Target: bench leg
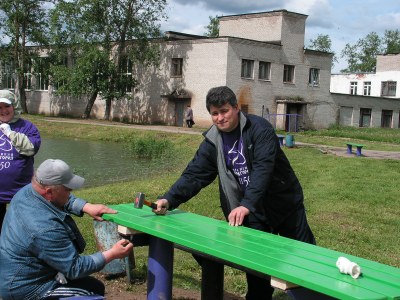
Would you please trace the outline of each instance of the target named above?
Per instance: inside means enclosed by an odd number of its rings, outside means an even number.
[[[347,145],[347,152],[348,154],[352,154],[352,145]]]
[[[293,299],[302,300],[330,300],[337,299],[331,297],[306,288],[300,287],[299,288],[295,288],[287,290],[287,294]]]
[[[356,154],[357,156],[361,156],[361,151],[362,147],[357,147]]]
[[[283,137],[279,137],[278,140],[279,138],[279,143],[282,148],[283,144]]]
[[[201,300],[207,300],[211,299],[216,300],[223,300],[224,282],[224,265],[214,261],[202,257],[202,271],[201,294]]]
[[[147,300],[158,300],[160,299],[167,300],[172,300],[172,288],[173,266],[173,254],[174,252],[173,243],[153,236],[151,236],[149,240],[149,250],[147,284]]]

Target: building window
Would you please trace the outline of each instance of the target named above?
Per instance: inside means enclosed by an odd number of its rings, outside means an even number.
[[[182,70],[183,62],[183,58],[172,58],[172,63],[171,76],[174,77],[182,77]]]
[[[260,61],[259,64],[259,79],[262,80],[270,80],[271,67],[271,63],[269,62]]]
[[[360,121],[359,126],[362,127],[370,127],[371,123],[371,109],[365,108],[361,108],[360,111]]]
[[[319,86],[319,79],[320,69],[314,68],[310,68],[309,73],[309,85],[314,87],[315,86]]]
[[[244,78],[252,79],[253,77],[254,64],[254,60],[252,60],[242,59],[241,73],[241,77]]]
[[[387,82],[382,82],[381,89],[381,96],[392,96],[392,97],[396,96],[396,90],[397,82],[395,81],[385,81]]]
[[[384,128],[392,128],[392,121],[393,111],[391,110],[382,110],[381,123],[381,127]]]
[[[132,73],[133,67],[132,60],[128,58],[129,59],[125,59],[124,63],[121,66],[120,74],[121,78],[121,86],[120,88],[122,93],[131,93],[132,91],[132,84],[133,82],[132,77]]]
[[[1,88],[4,89],[14,89],[15,87],[14,65],[13,63],[7,63],[3,61],[1,67]]]
[[[371,94],[371,82],[364,82],[363,91],[363,95],[366,96],[370,96]]]
[[[350,94],[353,95],[357,95],[357,82],[350,82]]]
[[[286,83],[293,83],[294,81],[294,68],[296,68],[292,65],[284,65],[283,82]]]

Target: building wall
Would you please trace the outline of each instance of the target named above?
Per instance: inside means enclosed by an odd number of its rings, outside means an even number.
[[[377,97],[369,97],[338,94],[331,94],[334,100],[339,109],[339,115],[340,125],[359,127],[360,121],[360,109],[362,108],[371,109],[371,127],[381,127],[382,115],[382,110],[388,110],[393,112],[391,128],[399,128],[400,99],[388,99]]]
[[[377,60],[376,71],[379,72],[396,71],[400,71],[400,54],[388,54],[386,55],[379,55],[377,56]]]

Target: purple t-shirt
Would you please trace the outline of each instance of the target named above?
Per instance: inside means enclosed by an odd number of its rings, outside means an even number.
[[[24,186],[30,183],[34,170],[34,157],[22,155],[15,149],[9,138],[0,132],[0,202],[7,203],[9,202],[17,191]],[[36,154],[39,149],[41,142],[40,134],[37,128],[30,122],[21,118],[14,123],[10,123],[11,130],[17,132],[25,134],[34,146]]]
[[[243,148],[243,141],[240,130],[240,125],[236,129],[231,132],[222,132],[223,148],[225,159],[226,164],[228,169],[232,171],[236,179],[244,192],[248,185],[250,181],[249,171],[248,171],[246,159],[244,155]]]

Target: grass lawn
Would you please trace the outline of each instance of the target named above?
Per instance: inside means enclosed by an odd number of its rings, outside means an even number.
[[[400,221],[399,214],[400,200],[398,187],[400,183],[400,161],[365,158],[348,158],[325,154],[312,147],[283,148],[303,186],[309,222],[315,234],[318,245],[394,266],[400,268]],[[100,131],[98,126],[45,122],[41,116],[24,116],[35,123],[44,137],[60,137],[99,140],[110,140],[130,145],[139,138],[149,137],[160,141],[161,148],[167,139],[174,155],[166,155],[171,161],[171,168],[167,170],[155,170],[152,176],[133,181],[116,183],[97,187],[78,190],[75,194],[93,203],[117,204],[129,202],[138,191],[145,192],[148,199],[156,199],[157,195],[162,195],[179,176],[202,140],[202,136],[149,131],[126,128],[102,127]],[[366,149],[400,151],[400,133],[398,129],[387,130],[377,129],[334,128],[329,130],[307,132],[296,134],[296,141],[345,147],[345,141],[349,139],[366,145]],[[189,254],[177,250],[174,268],[174,285],[185,288],[199,289],[201,276],[199,267]],[[215,182],[202,191],[193,199],[179,208],[181,209],[215,218],[224,219],[219,207],[218,186]],[[242,272],[225,267],[225,289],[236,294],[243,294],[246,289],[245,279]],[[91,218],[85,217],[77,220],[79,226],[88,242],[87,253],[96,251]],[[147,247],[137,247],[135,251],[138,276],[145,276],[147,259]]]

